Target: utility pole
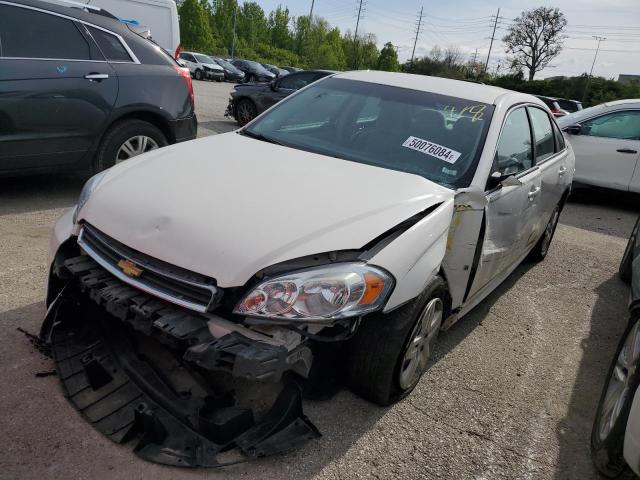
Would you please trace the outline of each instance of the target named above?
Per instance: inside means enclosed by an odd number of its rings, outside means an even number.
[[[413,49],[411,59],[411,65],[413,66],[414,61],[415,51],[418,39],[420,32],[421,24],[423,16],[423,7],[422,5],[420,12],[415,36]]]
[[[585,87],[582,100],[583,104],[586,100],[586,98],[590,84],[594,67],[596,62],[597,56],[599,50],[600,44],[602,41],[606,40],[606,37],[595,36],[591,36],[598,41],[597,47],[595,52],[593,61],[587,81]]]
[[[500,8],[498,8],[494,23],[490,46],[488,53],[484,70],[486,74],[488,67],[488,66],[493,43],[497,26],[497,23],[499,18]]]
[[[354,52],[355,66],[355,70],[357,70],[359,65],[358,50],[357,37],[360,19],[362,10],[363,0],[359,0],[359,5],[356,25],[354,37]]]
[[[478,50],[476,47],[474,54],[472,63],[475,65],[477,58],[477,54]]]
[[[231,54],[231,58],[234,59],[235,46],[236,30],[237,10],[237,4],[234,10],[233,28],[232,43]]]
[[[315,0],[312,0],[311,5],[310,13],[309,17],[310,23],[311,24],[313,16],[313,12]]]

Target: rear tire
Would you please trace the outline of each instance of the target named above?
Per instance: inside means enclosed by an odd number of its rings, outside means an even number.
[[[553,211],[550,219],[541,237],[528,255],[528,260],[535,262],[540,262],[545,259],[555,233],[561,210],[561,206],[559,203]]]
[[[257,116],[257,108],[255,104],[250,100],[245,98],[239,101],[236,107],[236,121],[240,126],[244,126],[252,120]]]
[[[637,389],[640,383],[640,352],[637,347],[640,336],[640,319],[636,318],[630,322],[621,339],[610,367],[597,409],[591,434],[591,447],[593,462],[600,473],[609,478],[615,478],[622,474],[627,468],[623,455],[624,438],[630,409]],[[630,344],[636,348],[628,348]]]
[[[418,298],[388,314],[375,314],[364,318],[355,336],[347,343],[346,380],[351,390],[365,399],[382,406],[389,405],[405,397],[414,389],[428,365],[428,361],[446,313],[446,302],[447,296],[445,284],[441,278],[437,277]],[[421,332],[424,340],[421,351],[417,339]],[[418,363],[412,364],[412,358]],[[428,313],[430,308],[434,315]]]
[[[93,167],[94,173],[102,171],[126,159],[148,151],[166,146],[168,143],[166,138],[159,128],[148,122],[136,119],[127,119],[116,123],[108,129],[102,140],[95,157]],[[126,150],[132,151],[133,155],[127,155]],[[128,141],[131,147],[123,148]],[[146,137],[146,144],[144,139],[138,137]],[[137,153],[137,147],[141,147]]]
[[[623,255],[619,269],[619,276],[625,283],[630,284],[632,277],[632,266],[636,241],[639,232],[640,224],[640,216],[633,229]]]

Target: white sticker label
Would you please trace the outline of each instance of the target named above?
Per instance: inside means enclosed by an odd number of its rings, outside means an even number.
[[[412,136],[410,136],[401,146],[412,149],[449,163],[454,164],[460,156],[461,153],[435,143]]]

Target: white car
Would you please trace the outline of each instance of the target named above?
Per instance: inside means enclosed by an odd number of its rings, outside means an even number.
[[[640,193],[640,99],[609,102],[581,110],[558,119],[558,123],[567,135],[576,155],[576,168],[575,181],[583,184]]]
[[[193,78],[197,80],[201,80],[206,79],[215,80],[219,82],[224,80],[224,69],[210,57],[203,54],[191,52],[181,52],[179,56],[180,64],[188,68]]]
[[[450,327],[496,288],[527,257],[539,261],[545,257],[572,183],[575,156],[545,105],[535,97],[490,86],[419,75],[364,71],[331,75],[298,91],[237,131],[166,148],[125,162],[87,181],[76,207],[57,222],[51,242],[51,272],[47,297],[49,308],[41,333],[50,343],[66,392],[84,388],[81,402],[68,395],[80,411],[90,402],[99,419],[117,408],[121,418],[96,427],[118,441],[145,433],[135,452],[152,461],[193,466],[219,464],[218,453],[233,446],[250,456],[274,454],[318,434],[302,412],[297,385],[343,373],[347,386],[368,400],[385,405],[401,399],[413,389],[425,371],[440,330]],[[120,396],[113,386],[129,380],[136,385]],[[69,386],[65,374],[85,371],[73,378]],[[237,413],[239,408],[251,408],[252,415]],[[125,372],[110,367],[125,364]]]

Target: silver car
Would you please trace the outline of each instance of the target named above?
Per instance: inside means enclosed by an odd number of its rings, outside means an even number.
[[[206,79],[215,80],[219,82],[224,80],[224,69],[210,57],[203,54],[191,52],[181,52],[179,58],[182,62],[189,70],[193,78],[197,80],[201,80]]]

